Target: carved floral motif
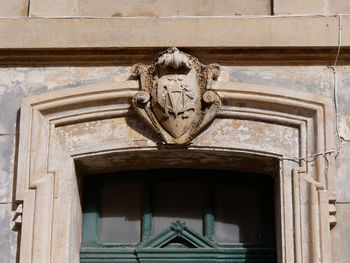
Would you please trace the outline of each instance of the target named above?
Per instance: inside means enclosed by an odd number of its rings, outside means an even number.
[[[133,97],[133,105],[138,114],[157,132],[161,135],[166,143],[173,144],[184,144],[189,143],[192,138],[214,118],[221,105],[220,99],[217,93],[212,90],[212,86],[213,80],[217,80],[220,73],[220,68],[218,64],[203,65],[195,58],[173,47],[159,54],[155,59],[151,65],[137,64],[133,66],[132,75],[140,79],[141,90]]]

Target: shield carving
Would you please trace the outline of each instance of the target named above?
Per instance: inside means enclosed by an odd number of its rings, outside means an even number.
[[[193,137],[197,133],[213,119],[220,106],[221,101],[217,93],[211,90],[213,81],[217,80],[220,72],[219,64],[211,64],[207,66],[201,65],[197,59],[175,48],[171,48],[159,54],[150,66],[139,64],[134,65],[133,70],[133,76],[138,77],[141,85],[141,90],[133,97],[133,104],[136,111],[149,125],[161,135],[166,143],[179,144],[184,144],[189,142]]]
[[[174,137],[177,138],[184,134],[191,126],[194,123],[200,118],[200,108],[201,104],[200,99],[200,90],[197,84],[196,77],[191,73],[188,75],[178,74],[174,74],[163,76],[156,81],[156,96],[152,97],[152,102],[155,115],[165,130]]]

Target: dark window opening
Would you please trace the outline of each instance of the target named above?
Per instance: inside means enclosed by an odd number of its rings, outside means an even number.
[[[206,170],[163,169],[165,170],[132,171],[96,176],[87,176],[84,180],[83,228],[82,239],[81,262],[99,262],[98,258],[106,256],[106,262],[142,262],[142,256],[135,256],[138,251],[146,254],[153,249],[158,248],[160,254],[154,254],[154,261],[158,257],[166,262],[182,262],[188,253],[195,253],[195,257],[201,257],[201,251],[197,249],[199,244],[203,243],[213,244],[207,248],[209,253],[208,262],[221,262],[218,258],[222,257],[231,262],[276,262],[275,242],[273,177],[264,175],[239,173],[228,171]],[[168,232],[174,222],[180,222],[190,229],[187,236],[177,232],[177,237],[168,240],[161,235],[171,235]],[[150,240],[160,238],[166,240],[159,247],[145,248],[141,251],[138,247]],[[173,251],[187,249],[175,259],[165,259],[169,249]]]

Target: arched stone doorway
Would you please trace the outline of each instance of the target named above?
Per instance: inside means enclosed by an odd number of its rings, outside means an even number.
[[[80,175],[112,170],[125,170],[131,163],[136,164],[140,169],[161,168],[155,159],[164,158],[162,165],[187,167],[200,165],[215,166],[224,169],[248,169],[254,163],[253,169],[277,169],[278,183],[276,189],[277,202],[278,260],[284,262],[331,262],[330,239],[330,213],[335,196],[335,183],[334,159],[332,154],[320,154],[334,149],[332,103],[330,99],[310,94],[262,86],[243,86],[232,83],[222,83],[218,80],[214,88],[221,98],[222,106],[213,122],[193,140],[189,146],[163,146],[160,140],[131,110],[131,99],[139,88],[137,81],[123,81],[63,90],[28,98],[22,101],[17,187],[16,198],[23,203],[22,230],[20,257],[21,262],[79,262],[82,214],[81,206]]]

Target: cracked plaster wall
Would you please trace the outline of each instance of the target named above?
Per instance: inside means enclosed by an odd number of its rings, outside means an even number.
[[[130,67],[48,67],[46,68],[0,68],[0,192],[0,263],[11,263],[16,262],[17,232],[13,230],[14,226],[12,220],[14,216],[14,189],[13,184],[16,173],[16,151],[20,102],[22,98],[33,95],[65,88],[78,87],[90,84],[127,80],[130,73]],[[337,160],[338,175],[337,186],[337,215],[338,223],[332,232],[335,263],[350,263],[350,222],[350,137],[347,133],[350,126],[350,73],[350,67],[337,67],[337,75],[339,111],[341,121],[339,129],[342,137],[342,151]],[[233,82],[239,84],[274,86],[313,93],[329,97],[333,97],[333,72],[325,66],[285,66],[281,67],[265,66],[243,66],[231,67],[225,66],[219,81],[226,82]],[[239,127],[244,129],[244,123]]]

